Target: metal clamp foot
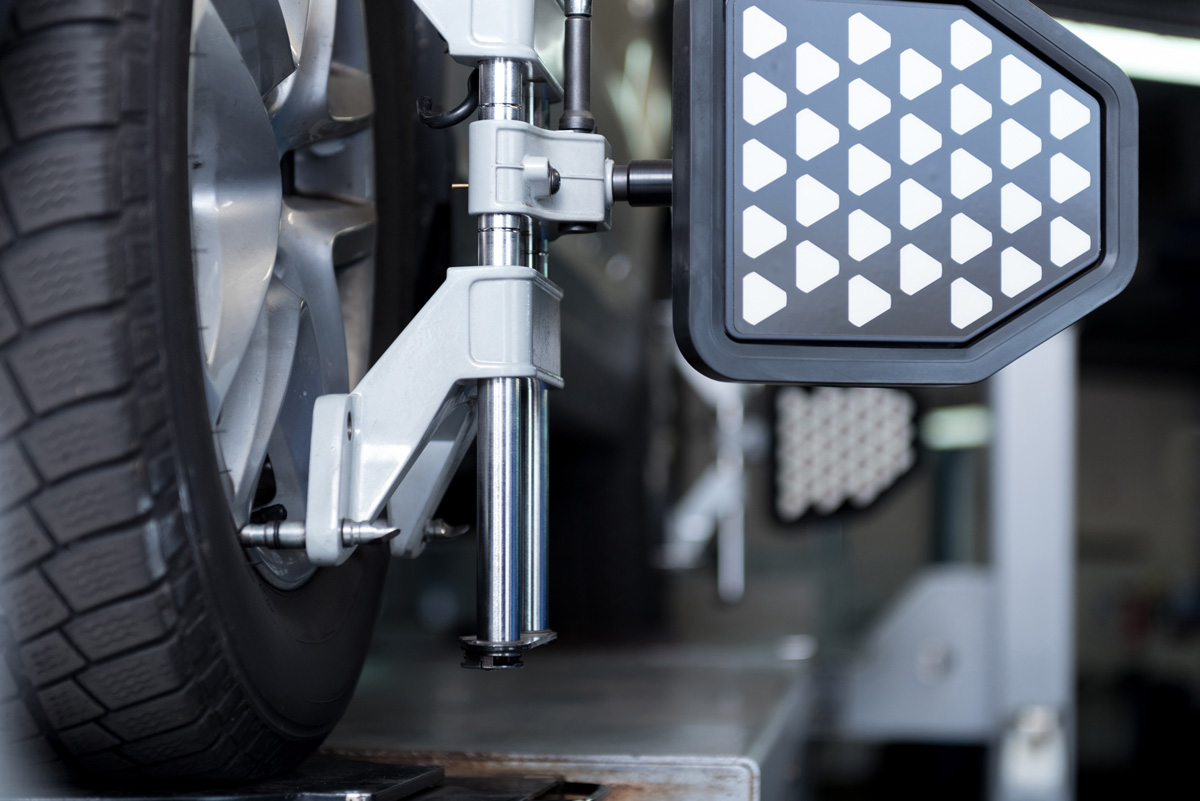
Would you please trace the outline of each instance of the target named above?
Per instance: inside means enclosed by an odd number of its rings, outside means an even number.
[[[462,667],[466,668],[490,670],[522,668],[524,663],[521,658],[524,652],[546,644],[556,639],[557,635],[553,630],[523,632],[519,640],[503,642],[493,642],[481,641],[475,636],[465,636],[459,639],[464,652]]]

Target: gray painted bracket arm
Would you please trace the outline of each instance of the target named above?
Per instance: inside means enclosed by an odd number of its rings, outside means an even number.
[[[479,378],[536,378],[552,387],[561,387],[559,288],[529,267],[452,267],[441,287],[350,395],[326,395],[317,400],[314,411],[305,548],[312,563],[325,566],[340,564],[354,551],[342,541],[342,522],[373,523],[434,434],[461,405],[470,401]],[[414,537],[414,532],[401,532],[401,537]]]

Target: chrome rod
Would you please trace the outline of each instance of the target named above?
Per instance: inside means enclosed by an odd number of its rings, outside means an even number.
[[[523,469],[526,486],[523,550],[522,628],[524,633],[541,632],[549,630],[548,606],[548,389],[537,379],[526,379],[524,390],[526,417],[523,456]],[[545,224],[528,217],[529,222],[525,264],[544,275],[548,272],[548,233]],[[550,108],[547,85],[531,81],[527,87],[524,119],[541,129],[549,126]]]
[[[478,396],[478,499],[477,638],[482,643],[516,642],[521,636],[521,534],[524,500],[522,461],[522,418],[526,416],[522,401],[521,379],[505,378],[480,381]],[[510,59],[493,59],[479,62],[479,119],[521,120],[524,97],[524,64]],[[501,266],[523,264],[522,235],[522,216],[497,214],[479,216],[479,264]]]
[[[525,379],[526,385],[523,395],[526,406],[526,426],[524,472],[526,487],[525,531],[523,554],[523,590],[522,629],[526,632],[541,632],[549,630],[548,611],[548,487],[547,410],[548,392],[546,386],[535,379]]]
[[[479,521],[477,610],[478,640],[488,643],[511,642],[519,639],[521,632],[520,595],[520,524],[522,515],[520,455],[521,435],[521,379],[506,378],[481,381],[479,389],[478,446],[478,463]]]

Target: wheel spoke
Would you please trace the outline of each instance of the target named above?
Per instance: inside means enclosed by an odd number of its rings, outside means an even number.
[[[341,265],[363,258],[373,250],[376,214],[372,203],[354,204],[336,201],[294,197],[286,201],[280,231],[279,258],[277,274],[308,302],[326,381],[325,392],[346,392],[349,388],[345,329],[335,270]]]
[[[308,0],[297,69],[280,84],[268,101],[280,154],[326,139],[343,136],[366,127],[370,122],[373,111],[371,80],[368,73],[336,61],[334,55],[338,9],[338,0]],[[286,4],[295,0],[285,0],[285,16],[289,16]]]
[[[290,44],[294,59],[298,62],[303,43],[304,36],[311,0],[275,0],[278,4],[285,21]]]
[[[224,23],[261,95],[264,95],[295,71],[297,65],[287,24],[279,0],[208,0],[215,8]]]
[[[372,255],[337,271],[337,282],[345,326],[348,361],[348,386],[354,388],[365,375],[369,366],[370,355],[372,313],[375,285],[375,260]]]
[[[206,373],[218,405],[211,410],[214,418],[234,379],[265,301],[278,244],[282,196],[273,133],[258,90],[241,59],[237,47],[212,6],[206,3],[197,6],[193,48],[191,157],[192,221],[199,317]]]
[[[307,310],[301,298],[280,280],[272,280],[266,301],[254,327],[254,331],[216,422],[216,433],[230,486],[231,505],[238,526],[246,524],[272,432],[280,416],[297,359],[298,345]]]
[[[248,523],[257,508],[282,504],[289,519],[304,519],[313,405],[320,395],[349,390],[349,379],[366,369],[371,318],[375,243],[373,102],[362,0],[195,0],[193,9],[189,150],[194,261],[206,397],[230,510],[238,527]],[[302,553],[262,551],[249,557],[266,579],[279,589],[290,590],[308,581],[314,570]],[[272,476],[263,474],[268,459]]]
[[[294,365],[276,425],[268,445],[268,453],[272,462],[277,491],[272,503],[284,505],[289,519],[304,519],[311,443],[310,437],[313,409],[316,399],[327,392],[324,385],[316,339],[311,316],[306,314],[302,320]]]

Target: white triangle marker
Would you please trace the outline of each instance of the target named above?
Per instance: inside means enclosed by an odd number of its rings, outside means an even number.
[[[992,117],[992,107],[990,103],[973,91],[964,85],[958,84],[951,91],[951,128],[960,135],[968,132]]]
[[[890,309],[891,305],[891,298],[890,294],[864,277],[860,275],[851,278],[848,284],[848,317],[850,322],[857,327],[861,327]]]
[[[839,64],[833,59],[810,43],[806,42],[797,47],[796,60],[797,89],[807,95],[819,89],[837,78],[840,72]]]
[[[1010,169],[1015,168],[1042,151],[1042,139],[1014,120],[1010,119],[1001,124],[1001,161],[1004,166]]]
[[[940,197],[913,179],[908,179],[900,184],[900,220],[903,227],[909,230],[913,230],[941,213],[943,205]]]
[[[743,212],[743,252],[752,258],[756,258],[783,242],[787,236],[787,230],[784,224],[756,206],[750,206]]]
[[[1042,270],[1040,265],[1013,247],[1008,247],[1001,254],[1001,291],[1007,297],[1012,298],[1036,284],[1042,277]]]
[[[743,78],[743,117],[750,125],[757,125],[785,108],[787,104],[787,96],[783,91],[756,73],[751,73]]]
[[[951,62],[956,69],[963,70],[971,66],[991,53],[992,45],[991,39],[963,20],[959,20],[951,25]]]
[[[959,278],[951,283],[951,321],[956,327],[961,329],[975,322],[992,310],[993,302],[989,295],[963,278]]]
[[[907,164],[912,165],[936,151],[942,146],[942,134],[913,114],[906,114],[900,121],[900,151],[901,159]]]
[[[891,102],[889,98],[862,79],[856,79],[849,84],[848,91],[848,116],[851,126],[859,131],[890,113],[891,108]]]
[[[1041,88],[1042,80],[1041,74],[1014,56],[1008,55],[1001,60],[1001,98],[1007,105],[1013,105],[1037,91]]]
[[[1091,247],[1091,236],[1062,217],[1058,217],[1051,221],[1050,230],[1050,254],[1051,262],[1057,266],[1062,267],[1087,252]]]
[[[811,159],[838,143],[840,135],[838,128],[811,110],[806,108],[798,113],[796,119],[796,148],[797,154],[806,161]]]
[[[796,249],[796,287],[807,294],[838,275],[839,271],[839,263],[837,259],[810,241],[806,241],[799,244]]]
[[[751,325],[756,325],[786,307],[787,297],[785,290],[777,286],[757,272],[751,272],[742,279],[742,315],[744,320]]]
[[[942,79],[942,72],[940,68],[911,48],[902,52],[900,56],[900,92],[903,97],[910,100],[915,98],[941,83]]]
[[[848,150],[848,182],[850,190],[855,194],[860,196],[889,179],[891,175],[891,167],[889,163],[861,144],[856,144]]]
[[[1042,205],[1040,201],[1014,184],[1009,182],[1001,190],[1001,226],[1007,233],[1013,233],[1040,217],[1042,212]]]
[[[992,244],[992,234],[987,229],[980,225],[965,214],[958,213],[951,220],[951,255],[953,260],[960,264],[964,264],[990,248]]]
[[[1063,90],[1057,90],[1050,95],[1050,129],[1053,136],[1058,139],[1063,139],[1088,124],[1091,115],[1088,107],[1071,96]]]
[[[786,174],[787,170],[787,160],[756,139],[751,139],[743,145],[743,185],[752,192],[757,191]]]
[[[752,59],[757,58],[785,42],[787,38],[787,30],[785,26],[756,6],[751,6],[743,12],[743,52]]]
[[[913,295],[934,282],[942,276],[942,264],[914,245],[909,244],[900,250],[900,284],[902,291],[909,295]]]
[[[964,199],[991,182],[992,178],[992,171],[989,166],[965,150],[960,148],[954,151],[951,156],[951,191],[954,196],[960,199]]]
[[[796,218],[799,223],[805,226],[809,226],[822,219],[839,207],[840,199],[838,194],[810,175],[804,175],[796,181]]]
[[[883,28],[861,13],[857,13],[849,18],[848,27],[848,55],[855,64],[862,64],[888,49],[891,44],[891,35]]]
[[[1055,201],[1062,203],[1074,196],[1088,187],[1091,182],[1091,177],[1089,172],[1066,156],[1060,153],[1052,157],[1050,161],[1050,194]]]
[[[891,243],[891,233],[889,228],[878,221],[862,210],[856,210],[848,216],[848,251],[852,258],[858,261],[862,261],[887,245]]]

